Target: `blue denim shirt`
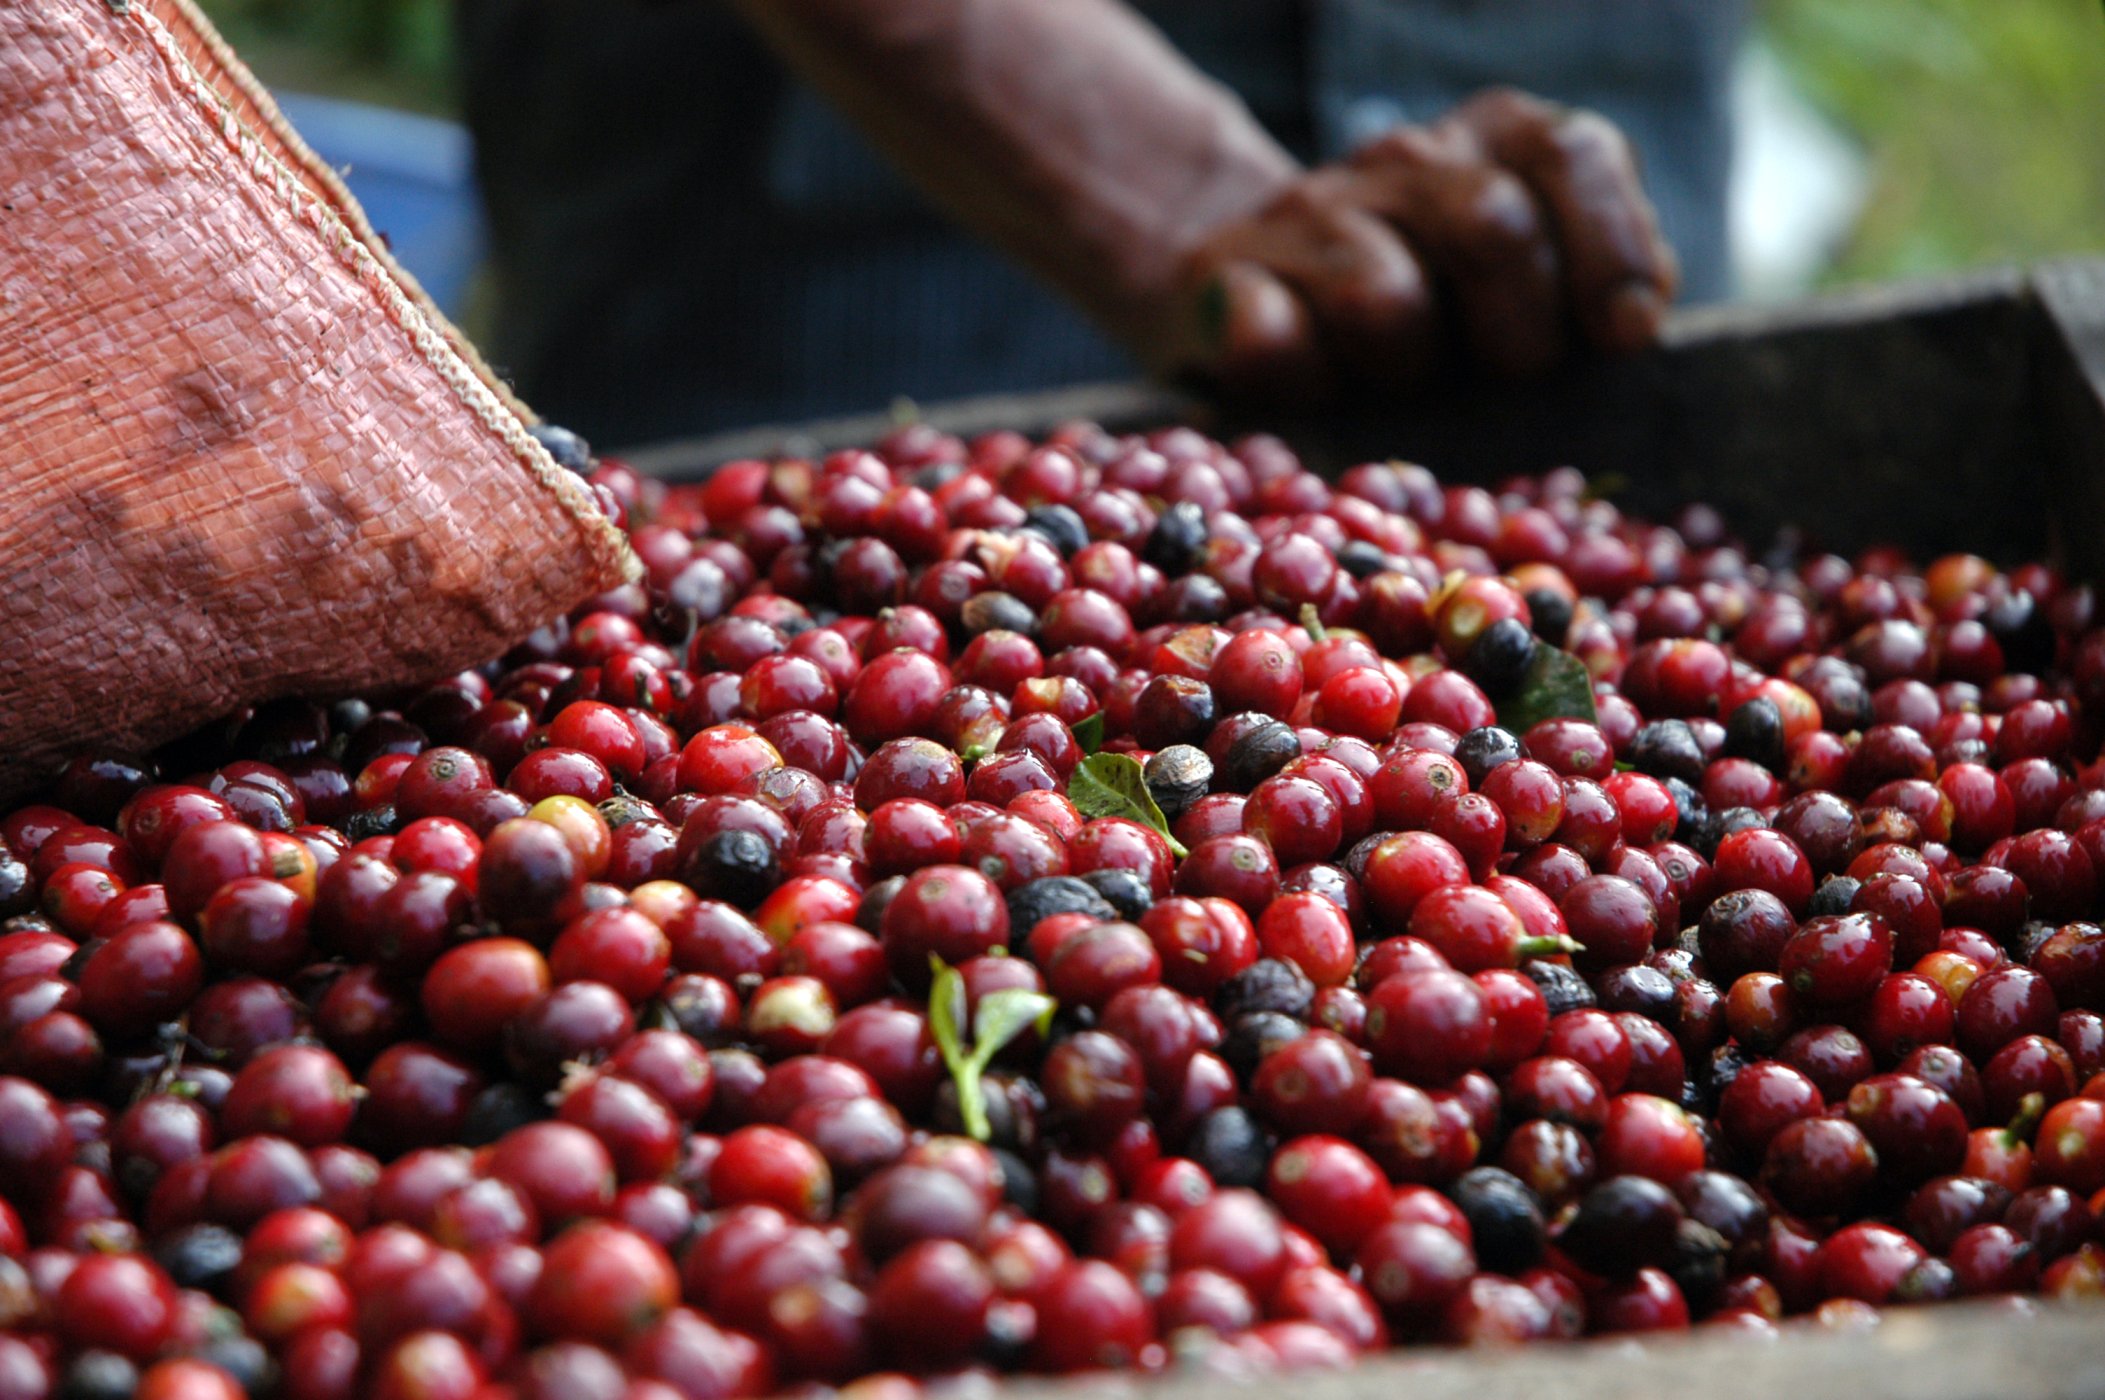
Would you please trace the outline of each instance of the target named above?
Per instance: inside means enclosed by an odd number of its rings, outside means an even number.
[[[949,223],[900,179],[821,98],[794,81],[733,15],[707,0],[460,0],[465,91],[495,252],[491,357],[540,411],[606,444],[633,443],[733,426],[879,408],[901,394],[927,400],[1131,375],[1131,361],[1054,294]],[[1138,7],[1194,62],[1235,90],[1273,134],[1305,161],[1335,158],[1394,122],[1432,119],[1477,89],[1501,82],[1604,111],[1630,133],[1695,299],[1725,290],[1724,198],[1731,153],[1725,90],[1744,0],[1149,0]]]

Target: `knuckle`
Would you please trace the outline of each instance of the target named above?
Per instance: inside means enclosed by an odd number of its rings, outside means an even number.
[[[1491,118],[1509,121],[1539,120],[1549,112],[1546,104],[1522,90],[1512,86],[1500,85],[1485,89],[1467,104],[1469,108]]]
[[[1612,121],[1594,110],[1578,109],[1564,114],[1551,127],[1548,134],[1553,149],[1566,163],[1599,167],[1634,168],[1634,157],[1627,137]]]
[[[1405,324],[1429,313],[1431,289],[1416,262],[1400,245],[1385,248],[1371,247],[1366,250],[1356,276],[1349,285],[1345,297],[1347,313],[1362,324],[1389,327]]]
[[[1297,297],[1274,278],[1248,263],[1235,263],[1224,269],[1221,288],[1223,328],[1220,337],[1204,352],[1203,363],[1214,372],[1231,372],[1255,363],[1306,353],[1310,342],[1310,329],[1306,311]]]
[[[1362,179],[1361,173],[1349,165],[1325,165],[1309,172],[1300,183],[1314,211],[1330,211],[1356,204],[1354,191]]]
[[[1306,178],[1288,186],[1275,197],[1267,212],[1277,217],[1294,220],[1307,220],[1319,218],[1328,210],[1331,202],[1320,187]]]
[[[1395,279],[1383,285],[1377,310],[1385,324],[1396,326],[1419,323],[1432,314],[1432,291],[1426,279],[1413,265],[1400,269]]]
[[[1444,157],[1446,146],[1433,132],[1417,126],[1402,126],[1392,128],[1373,138],[1354,153],[1354,161],[1364,164],[1394,164],[1419,165],[1436,163]]]
[[[1483,261],[1508,262],[1531,256],[1543,237],[1542,221],[1529,191],[1519,179],[1503,170],[1489,170],[1457,202],[1458,232]]]
[[[1560,140],[1556,123],[1545,120],[1525,122],[1512,128],[1501,153],[1512,167],[1531,173],[1538,179],[1548,174],[1570,168],[1572,164],[1568,150]]]
[[[1371,217],[1364,211],[1350,204],[1339,203],[1327,205],[1320,211],[1320,228],[1327,241],[1344,254],[1348,254],[1356,260],[1365,258],[1377,240],[1377,229]]]

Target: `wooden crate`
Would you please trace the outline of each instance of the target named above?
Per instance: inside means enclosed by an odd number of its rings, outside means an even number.
[[[1657,351],[1630,360],[1587,364],[1530,386],[1447,386],[1412,401],[1301,422],[1239,421],[1233,411],[1145,385],[1109,384],[928,406],[921,417],[962,435],[1007,427],[1035,433],[1079,417],[1127,431],[1187,420],[1219,434],[1261,428],[1282,433],[1313,462],[1331,469],[1369,458],[1410,457],[1456,479],[1484,479],[1566,463],[1624,484],[1616,497],[1634,510],[1659,513],[1689,499],[1714,502],[1752,543],[1789,524],[1830,548],[1892,540],[1926,552],[1965,548],[2010,561],[2051,553],[2079,571],[2105,578],[2105,258],[1848,292],[1779,308],[1727,307],[1678,314]],[[1389,1352],[1344,1373],[1290,1378],[1299,1400],[1818,1400],[2105,1400],[2105,1307],[1973,1303],[1892,1311],[1868,1334],[1795,1331],[1780,1343],[1701,1334],[1644,1342],[1609,1340],[1491,1354],[1418,1349]],[[872,441],[896,421],[883,413],[657,444],[620,455],[654,474],[690,479],[731,458],[809,452]],[[1005,1396],[1208,1400],[1238,1391],[1213,1378],[1100,1378],[1077,1382],[1016,1381]]]
[[[1619,486],[1617,499],[1638,512],[1662,512],[1691,499],[1715,503],[1752,543],[1789,524],[1828,548],[1894,541],[1928,553],[1965,547],[2009,562],[2050,553],[2091,576],[2105,575],[2105,258],[1845,292],[1781,307],[1714,307],[1678,313],[1657,350],[1628,360],[1589,362],[1531,384],[1450,384],[1407,400],[1303,420],[1239,419],[1232,406],[1208,405],[1152,386],[1115,383],[928,406],[925,419],[962,434],[1003,427],[1035,432],[1080,416],[1126,430],[1185,420],[1224,434],[1262,427],[1280,433],[1325,467],[1390,456],[1417,460],[1454,479],[1486,479],[1568,463]],[[889,415],[874,414],[652,445],[623,455],[650,472],[689,478],[728,458],[866,443],[893,424]]]

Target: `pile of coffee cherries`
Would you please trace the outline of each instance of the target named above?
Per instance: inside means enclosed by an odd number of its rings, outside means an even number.
[[[1040,440],[903,428],[868,452],[726,465],[702,484],[666,486],[544,434],[630,532],[644,580],[599,597],[491,663],[416,693],[256,707],[154,755],[83,755],[0,831],[0,1399],[712,1400],[828,1390],[898,1400],[1007,1373],[1185,1369],[1226,1376],[1337,1366],[1392,1345],[1494,1345],[1679,1328],[1874,1327],[1884,1307],[1966,1296],[2105,1294],[2105,691],[2105,640],[2093,593],[2043,566],[1742,547],[1700,506],[1661,526],[1627,517],[1568,468],[1484,490],[1393,462],[1317,477],[1282,442],[1069,425]]]

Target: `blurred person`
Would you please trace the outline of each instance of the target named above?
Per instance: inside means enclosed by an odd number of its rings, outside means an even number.
[[[1731,156],[1724,90],[1743,14],[1736,0],[637,0],[457,0],[466,107],[494,249],[492,358],[539,410],[609,445],[878,407],[900,393],[928,400],[1127,376],[1137,368],[1290,404],[1393,391],[1451,366],[1524,376],[1582,350],[1630,351],[1651,341],[1676,290],[1715,297],[1726,279],[1724,197]]]

